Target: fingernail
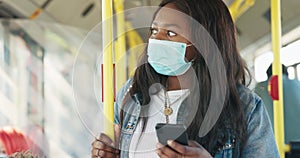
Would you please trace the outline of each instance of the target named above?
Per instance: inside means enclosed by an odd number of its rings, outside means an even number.
[[[163,146],[159,143],[157,143],[156,146],[156,148],[161,148]]]
[[[167,142],[170,146],[171,145],[173,141],[172,140],[168,140]]]
[[[99,150],[98,153],[99,156],[103,156],[104,155],[104,151],[103,150]]]

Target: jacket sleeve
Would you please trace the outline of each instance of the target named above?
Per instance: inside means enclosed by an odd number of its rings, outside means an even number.
[[[124,96],[128,90],[130,86],[132,83],[132,79],[129,79],[125,84],[119,91],[117,94],[115,103],[114,104],[114,124],[120,124],[120,112],[122,107],[122,103],[124,98]]]
[[[116,101],[114,104],[114,124],[120,124],[120,108],[118,103]]]
[[[272,128],[265,106],[263,102],[258,96],[254,95],[254,100],[251,101],[251,102],[246,111],[247,131],[247,136],[244,148],[243,147],[242,156],[244,158],[255,158],[259,157],[270,158],[279,158],[279,155],[275,140],[274,135]]]

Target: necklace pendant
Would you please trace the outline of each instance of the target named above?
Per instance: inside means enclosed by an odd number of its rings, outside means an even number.
[[[164,114],[167,116],[171,115],[173,112],[172,108],[168,107],[167,106],[164,110]]]

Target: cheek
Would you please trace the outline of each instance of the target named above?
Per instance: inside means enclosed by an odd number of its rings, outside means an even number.
[[[185,56],[188,61],[190,61],[196,57],[196,50],[195,52],[193,48],[192,50],[192,46],[191,46],[186,49],[186,53]]]

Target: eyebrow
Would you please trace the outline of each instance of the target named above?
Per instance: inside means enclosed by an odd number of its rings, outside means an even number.
[[[172,24],[162,24],[162,27],[176,27],[180,29],[181,27],[179,25],[175,24],[170,23]],[[156,26],[159,24],[157,22],[153,22],[152,25]]]

